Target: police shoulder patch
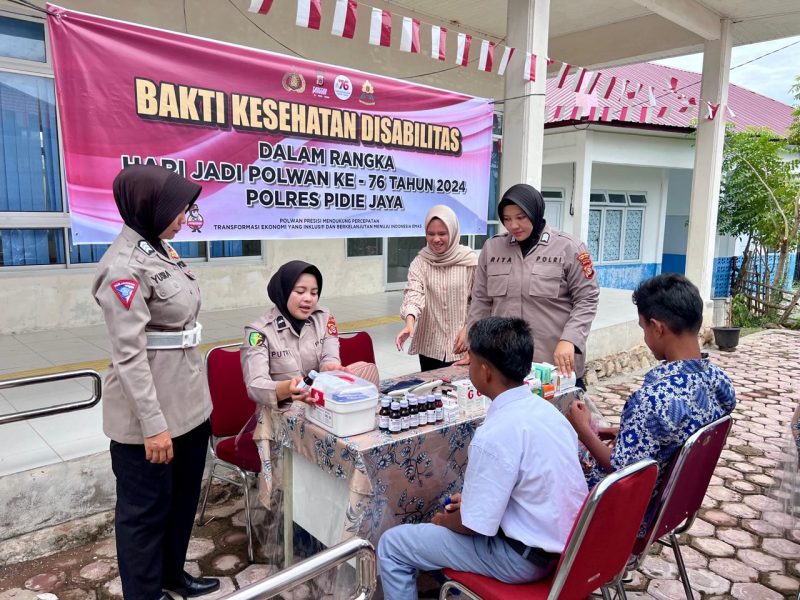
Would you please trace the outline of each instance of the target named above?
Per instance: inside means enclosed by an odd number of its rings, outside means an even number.
[[[329,335],[334,337],[338,337],[338,330],[334,316],[330,314],[327,323],[327,330]]]
[[[126,310],[129,310],[135,294],[138,289],[139,285],[137,281],[129,279],[122,279],[111,282],[111,288]]]
[[[138,242],[137,246],[140,251],[149,256],[155,253],[155,249],[145,240],[143,239]]]
[[[165,244],[169,257],[173,260],[177,261],[181,260],[179,255],[171,245],[167,242],[162,242]]]
[[[250,346],[264,346],[264,342],[265,338],[263,334],[257,331],[252,331],[249,335],[248,341]]]
[[[580,263],[583,270],[584,276],[586,279],[590,279],[594,277],[595,272],[591,258],[589,252],[582,252],[576,256],[578,262]]]

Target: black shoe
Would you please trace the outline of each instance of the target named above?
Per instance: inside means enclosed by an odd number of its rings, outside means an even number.
[[[163,587],[184,597],[194,597],[206,594],[217,590],[220,586],[220,581],[216,578],[196,578],[185,572],[183,572],[178,581],[172,582],[165,582]]]

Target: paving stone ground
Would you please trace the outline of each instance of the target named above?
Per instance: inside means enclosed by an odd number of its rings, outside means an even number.
[[[794,485],[793,493],[798,496],[796,456],[788,451],[790,419],[800,399],[800,335],[771,330],[744,338],[734,353],[711,351],[712,359],[729,373],[737,389],[738,403],[734,415],[734,425],[699,516],[689,532],[680,536],[682,552],[696,597],[703,600],[749,600],[794,599],[800,587],[800,522],[790,516],[789,485]],[[116,600],[122,597],[113,537],[41,559],[0,568],[0,600]],[[215,486],[212,494],[211,523],[195,529],[186,569],[191,573],[219,576],[223,582],[221,591],[203,598],[213,600],[277,571],[261,551],[256,565],[248,565],[240,494],[230,486]],[[626,586],[629,598],[667,600],[685,598],[671,549],[655,546],[639,571],[633,574],[633,581]],[[602,382],[591,391],[602,412],[615,423],[627,396],[641,385],[641,372],[622,381]],[[306,600],[312,598],[333,598],[328,584],[313,581],[284,595],[285,600]],[[427,591],[434,586],[430,578],[420,577],[420,588]],[[266,549],[273,563],[280,553],[274,545]]]

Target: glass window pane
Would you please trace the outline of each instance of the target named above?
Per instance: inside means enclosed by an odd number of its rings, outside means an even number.
[[[383,238],[347,238],[347,257],[357,257],[382,255],[383,251]]]
[[[206,258],[206,242],[169,242],[180,256],[182,258]]]
[[[641,238],[642,234],[643,216],[644,212],[641,210],[628,210],[626,217],[625,227],[624,260],[638,260],[640,256]]]
[[[642,194],[629,194],[629,199],[631,204],[642,205],[646,204],[646,196]]]
[[[0,266],[21,266],[42,265],[65,264],[63,229],[0,229]]]
[[[481,250],[487,240],[497,234],[498,228],[498,224],[487,224],[487,235],[475,235],[474,240],[474,249]]]
[[[71,229],[68,232],[70,244],[69,248],[71,264],[86,264],[98,262],[111,244],[87,244],[75,245],[73,242]]]
[[[604,193],[600,193],[594,192],[590,194],[590,203],[604,203],[606,202],[606,198]]]
[[[547,198],[556,199],[562,199],[563,195],[562,191],[542,190],[542,196],[547,199]]]
[[[210,243],[211,258],[236,257],[261,256],[261,242],[258,240],[227,240],[225,241],[215,241]]]
[[[497,206],[499,199],[499,182],[501,158],[501,141],[496,139],[493,143],[490,167],[488,210],[487,220],[491,221],[498,220],[497,211]]]
[[[44,27],[44,23],[30,21],[0,16],[0,56],[42,62],[46,62]]]
[[[493,115],[493,124],[492,131],[493,135],[501,136],[503,132],[503,113],[495,112]]]
[[[5,72],[0,72],[0,163],[0,211],[60,212],[62,208],[58,145],[55,111],[55,99],[53,79]]]
[[[605,210],[605,224],[603,236],[603,250],[602,261],[616,261],[620,260],[621,253],[620,248],[622,228],[622,210],[616,209],[614,210]]]
[[[591,256],[597,261],[599,258],[600,236],[602,212],[601,210],[590,210],[587,246]]]
[[[627,204],[626,194],[614,193],[608,193],[608,201],[613,204]]]

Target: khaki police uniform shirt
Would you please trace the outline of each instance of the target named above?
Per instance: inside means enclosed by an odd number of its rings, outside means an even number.
[[[291,401],[277,401],[276,388],[278,382],[289,380],[299,375],[306,375],[312,370],[319,371],[323,364],[340,363],[338,332],[335,320],[327,308],[318,306],[306,322],[298,335],[277,308],[272,308],[255,322],[245,327],[245,334],[241,352],[241,361],[246,387],[251,399],[263,406],[254,437],[256,439],[272,439],[269,411],[287,409]]]
[[[578,378],[583,376],[585,368],[586,342],[599,300],[599,288],[589,253],[584,243],[563,232],[551,229],[546,224],[539,242],[524,258],[514,237],[507,233],[498,235],[487,241],[481,252],[473,289],[468,320],[470,326],[482,318],[489,316],[517,317],[525,320],[531,327],[534,337],[534,361],[553,363],[553,356],[557,343],[563,339],[575,345],[575,371]]]
[[[112,364],[106,377],[103,393],[103,428],[108,437],[120,443],[142,444],[144,439],[167,430],[173,438],[190,431],[209,418],[212,408],[200,348],[148,350],[146,336],[147,331],[178,331],[194,329],[201,303],[200,292],[195,276],[168,243],[162,242],[169,256],[161,255],[135,231],[126,226],[107,250],[98,266],[92,289],[94,298],[102,310],[112,345]]]

